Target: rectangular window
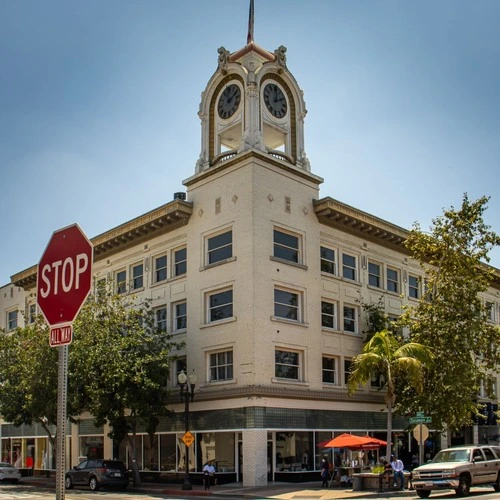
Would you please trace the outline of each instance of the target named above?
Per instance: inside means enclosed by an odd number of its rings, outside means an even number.
[[[325,247],[321,247],[320,251],[321,265],[321,272],[330,273],[328,274],[336,275],[336,267],[335,250]]]
[[[207,265],[213,264],[219,262],[226,260],[232,257],[232,230],[207,238],[207,259],[206,261]]]
[[[187,373],[187,360],[185,356],[180,356],[175,362],[175,385],[179,385],[178,382],[178,375],[183,371],[186,375]]]
[[[299,306],[300,308],[299,299],[299,294],[275,288],[274,293],[274,315],[277,317],[295,321],[300,321]]]
[[[399,271],[395,269],[391,268],[387,268],[387,274],[386,272],[387,280],[387,290],[391,292],[398,293],[399,293]]]
[[[208,295],[208,321],[211,322],[218,321],[224,319],[233,317],[233,292],[232,288],[227,290],[221,291]]]
[[[344,359],[344,384],[347,385],[352,368],[352,359]]]
[[[144,267],[143,263],[139,263],[141,264],[134,265],[132,268],[132,290],[136,290],[144,287],[143,273]]]
[[[18,310],[13,310],[15,311],[11,311],[7,312],[7,329],[8,331],[13,330],[18,327]]]
[[[342,254],[343,276],[344,278],[355,281],[356,279],[356,257],[346,254]]]
[[[374,287],[381,288],[381,265],[373,262],[369,262],[368,265],[368,283],[369,285]]]
[[[166,306],[155,309],[155,323],[158,330],[165,332],[167,331],[167,309]]]
[[[185,330],[187,327],[187,302],[181,302],[174,304],[174,310],[173,308],[174,318],[174,331]]]
[[[321,303],[321,321],[322,327],[330,328],[335,329],[337,328],[336,319],[336,307],[335,303],[323,301]]]
[[[127,271],[123,270],[115,273],[116,292],[117,294],[121,294],[126,293],[127,289],[126,278],[126,272]]]
[[[486,317],[487,321],[494,322],[495,318],[494,311],[494,304],[491,302],[487,302],[485,303],[485,307]]]
[[[167,256],[163,255],[155,258],[154,263],[154,282],[157,283],[163,281],[167,279]]]
[[[29,307],[29,323],[31,324],[35,322],[36,316],[36,304],[30,304]]]
[[[280,378],[296,380],[300,380],[300,356],[298,352],[288,351],[276,349],[275,352],[275,377]]]
[[[298,236],[280,231],[274,229],[274,257],[284,260],[296,263],[299,263],[300,254],[300,250],[299,246],[300,240]]]
[[[357,329],[357,321],[356,308],[354,307],[345,305],[343,309],[344,315],[343,313],[344,319],[344,331],[354,333],[356,333]]]
[[[233,380],[233,350],[228,350],[230,351],[226,351],[215,353],[210,353],[210,382],[229,380]]]
[[[336,384],[336,359],[332,357],[328,357],[322,356],[322,379],[323,383]]]
[[[184,247],[174,252],[174,276],[179,276],[187,273],[187,249]]]
[[[410,298],[418,299],[420,298],[419,283],[419,279],[418,277],[413,275],[409,275],[408,277],[409,295]]]

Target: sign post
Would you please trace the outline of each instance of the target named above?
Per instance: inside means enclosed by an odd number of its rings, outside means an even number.
[[[417,412],[415,417],[409,417],[410,424],[418,424],[418,427],[414,427],[413,434],[415,438],[419,443],[419,465],[423,465],[424,453],[424,448],[423,444],[429,435],[429,431],[425,423],[432,423],[432,418],[428,416],[425,416],[424,412]]]
[[[58,347],[58,389],[57,412],[57,444],[56,467],[56,500],[63,500],[65,494],[64,485],[67,395],[68,345],[72,342],[73,322],[89,293],[91,288],[93,252],[93,246],[76,223],[54,232],[44,252],[38,265],[37,278],[37,303],[50,327],[50,335],[49,342],[51,347]]]

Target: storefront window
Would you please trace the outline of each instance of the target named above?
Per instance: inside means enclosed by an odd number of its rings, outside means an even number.
[[[233,432],[220,432],[216,433],[197,433],[198,469],[201,470],[204,464],[209,460],[213,460],[217,472],[235,472],[235,436]]]
[[[175,472],[176,468],[176,436],[172,434],[168,434],[164,435],[160,435],[160,468],[162,471]]]
[[[276,471],[294,471],[311,470],[314,468],[313,453],[313,432],[278,432],[276,435]]]
[[[88,458],[104,458],[104,440],[103,436],[80,436],[80,452],[78,456]]]

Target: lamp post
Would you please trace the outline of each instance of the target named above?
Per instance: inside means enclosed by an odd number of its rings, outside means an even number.
[[[185,407],[184,411],[185,429],[185,433],[189,433],[189,403],[194,400],[194,391],[197,379],[193,369],[193,373],[189,375],[189,384],[188,381],[188,377],[182,369],[178,376],[178,382],[180,386],[180,394],[184,401]],[[185,459],[185,470],[184,481],[182,486],[182,490],[192,490],[189,468],[189,446],[185,443],[186,448]]]

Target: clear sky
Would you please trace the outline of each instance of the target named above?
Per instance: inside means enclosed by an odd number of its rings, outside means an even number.
[[[246,44],[249,0],[0,0],[0,227],[1,233],[0,286],[9,283],[11,275],[37,264],[53,231],[77,222],[90,238],[172,200],[174,192],[183,190],[182,181],[193,174],[200,151],[200,123],[197,114],[202,90],[217,67],[217,48],[223,46],[232,52]],[[484,195],[492,196],[484,219],[500,234],[500,0],[255,0],[255,42],[272,52],[281,44],[287,46],[287,64],[304,92],[308,112],[305,124],[305,146],[314,173],[325,178],[319,196],[334,198],[408,229],[418,220],[424,229],[448,206],[459,207],[465,191],[472,200]],[[500,269],[500,251],[493,252],[491,263]]]

